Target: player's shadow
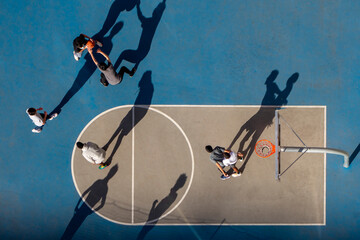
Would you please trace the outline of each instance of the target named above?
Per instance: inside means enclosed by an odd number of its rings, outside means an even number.
[[[134,105],[131,109],[122,120],[114,133],[106,144],[102,148],[106,151],[110,145],[115,139],[117,136],[117,139],[114,147],[105,164],[111,164],[113,158],[116,152],[120,145],[123,138],[128,135],[128,134],[133,128],[139,122],[143,119],[147,112],[152,100],[154,89],[151,78],[152,71],[146,71],[143,75],[141,79],[138,84],[139,92],[134,104]]]
[[[141,240],[145,238],[145,237],[151,229],[155,226],[159,219],[165,212],[174,202],[178,196],[177,191],[185,185],[187,178],[186,173],[185,175],[184,173],[180,175],[175,184],[170,190],[169,194],[165,197],[159,202],[156,200],[153,202],[147,221],[141,230],[137,238],[137,240]]]
[[[63,240],[68,239],[72,239],[72,238],[86,218],[93,213],[93,208],[95,212],[99,210],[105,205],[106,198],[108,191],[108,183],[111,178],[115,175],[118,170],[118,166],[116,163],[109,171],[107,175],[104,179],[100,179],[96,181],[83,193],[78,202],[74,210],[74,214],[68,225],[61,238]],[[87,195],[85,202],[81,200]],[[100,205],[95,208],[94,207],[100,202]],[[80,202],[83,204],[79,207]]]
[[[257,113],[250,118],[240,129],[227,149],[231,149],[240,136],[245,132],[245,136],[240,142],[239,146],[238,151],[244,154],[244,161],[242,165],[239,170],[243,172],[255,148],[255,146],[261,135],[266,128],[272,125],[275,114],[275,110],[280,107],[288,103],[287,99],[293,87],[293,84],[297,81],[299,77],[299,73],[294,73],[287,81],[285,89],[281,91],[278,86],[275,82],[275,80],[279,73],[278,70],[273,70],[267,78],[265,82],[266,87],[266,91],[264,97],[262,101],[261,106]],[[250,139],[250,142],[246,148],[245,143]]]
[[[135,68],[137,69],[141,61],[146,57],[150,50],[152,41],[156,30],[164,11],[166,7],[165,0],[161,1],[155,9],[154,9],[151,17],[147,18],[143,15],[140,9],[140,4],[136,5],[138,17],[141,23],[142,31],[138,46],[136,50],[127,49],[122,52],[117,60],[114,65],[115,71],[120,65],[123,60],[133,63],[135,63]]]
[[[349,167],[353,161],[356,157],[360,151],[360,144],[358,144],[358,145],[351,155],[350,154],[349,161]]]
[[[50,114],[56,113],[60,113],[65,104],[79,91],[93,74],[97,68],[92,59],[89,53],[86,53],[85,57],[84,57],[86,62],[80,70],[73,84],[61,101]],[[106,53],[106,54],[110,54],[113,47],[112,38],[123,28],[123,22],[119,22],[115,24],[110,33],[107,37],[103,38],[102,42],[103,44],[102,51]],[[106,60],[100,53],[97,57],[100,63]],[[93,49],[96,51],[96,48]],[[99,78],[100,80],[100,75]]]
[[[112,4],[110,8],[107,16],[100,31],[93,36],[93,38],[99,40],[103,40],[103,38],[108,31],[112,28],[121,12],[127,10],[127,11],[131,11],[135,6],[137,4],[141,1],[139,0],[115,0]]]

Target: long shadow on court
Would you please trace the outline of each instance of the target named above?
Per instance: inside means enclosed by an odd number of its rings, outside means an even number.
[[[106,151],[110,145],[114,140],[117,136],[117,140],[113,149],[106,162],[106,164],[111,164],[113,157],[120,145],[122,140],[132,129],[137,123],[143,119],[147,112],[152,100],[154,89],[151,79],[152,71],[146,71],[143,75],[138,85],[139,89],[138,95],[132,108],[126,115],[120,123],[119,126],[106,144],[102,148]],[[134,115],[134,120],[132,119]],[[136,105],[142,105],[140,106]]]
[[[115,0],[112,4],[109,10],[108,14],[100,31],[93,36],[94,39],[101,40],[110,29],[112,28],[121,12],[127,10],[127,11],[131,11],[135,6],[137,4],[141,1],[139,0]]]
[[[137,69],[141,61],[146,57],[150,50],[151,45],[155,32],[160,21],[164,11],[166,7],[165,0],[161,1],[157,7],[153,10],[152,17],[146,18],[141,12],[139,3],[136,5],[138,17],[141,23],[142,31],[138,47],[136,50],[129,49],[122,52],[117,60],[114,65],[115,71],[120,65],[123,60],[133,63],[135,63],[135,68]]]
[[[238,151],[244,154],[244,162],[239,170],[243,172],[246,166],[246,165],[252,154],[256,144],[264,130],[268,127],[273,124],[273,120],[275,115],[275,111],[277,108],[287,104],[288,103],[287,99],[293,87],[293,84],[297,81],[299,77],[299,73],[294,73],[287,81],[285,89],[281,91],[275,81],[279,73],[278,70],[273,70],[267,78],[265,82],[266,88],[265,96],[262,101],[261,106],[257,113],[250,118],[240,129],[227,149],[231,149],[235,143],[239,138],[243,132],[246,132],[245,136],[240,142],[239,146]],[[249,145],[245,149],[244,147],[245,143],[251,138]],[[274,106],[272,107],[265,107],[267,106]]]
[[[61,101],[55,108],[50,115],[54,113],[60,113],[65,104],[79,91],[93,74],[97,68],[92,59],[89,53],[86,53],[85,57],[84,57],[86,62],[80,70],[73,84]],[[103,46],[102,51],[109,55],[113,47],[112,39],[121,29],[124,25],[123,22],[117,22],[112,29],[110,35],[102,39]],[[106,59],[100,55],[96,57],[99,59],[99,62],[102,62]]]
[[[104,179],[100,179],[94,182],[82,195],[79,199],[74,211],[74,214],[67,227],[61,238],[63,240],[68,239],[72,239],[72,238],[86,218],[93,213],[92,208],[94,208],[97,203],[100,202],[100,205],[93,210],[96,211],[100,210],[105,204],[107,194],[108,190],[108,183],[111,178],[115,175],[118,170],[118,165],[116,164],[110,169],[108,174]],[[81,200],[87,195],[85,202]],[[82,203],[80,207],[78,207],[81,201]]]
[[[141,240],[145,238],[145,237],[151,229],[155,226],[159,219],[165,212],[174,202],[178,196],[177,191],[185,185],[187,178],[186,174],[181,174],[177,180],[174,186],[170,189],[170,193],[164,198],[159,202],[156,199],[153,203],[147,221],[141,230],[137,238],[137,240]]]

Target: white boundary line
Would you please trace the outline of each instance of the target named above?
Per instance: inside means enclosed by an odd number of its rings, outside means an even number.
[[[135,162],[135,155],[134,157],[135,151],[134,149],[135,147],[135,112],[133,109],[132,114],[132,210],[131,219],[131,223],[134,224],[134,197],[135,191],[134,187],[135,183],[134,184]]]
[[[324,154],[324,225],[326,225],[326,194],[327,192],[326,188],[327,170],[326,172],[327,166],[327,154]],[[324,106],[324,146],[326,149],[327,145],[327,112],[327,108],[328,107]]]
[[[189,140],[185,133],[177,122],[171,118],[171,117],[157,109],[152,108],[145,105],[124,105],[122,106],[118,106],[103,112],[98,115],[89,122],[84,128],[79,135],[76,141],[77,142],[88,127],[97,119],[101,116],[111,111],[116,110],[121,108],[130,107],[130,108],[134,107],[147,108],[162,115],[172,122],[180,131],[183,135],[188,145],[190,151],[192,166],[191,174],[188,186],[184,194],[177,204],[169,211],[165,214],[156,219],[151,220],[149,223],[157,221],[165,217],[175,210],[182,202],[185,198],[192,184],[194,173],[194,169],[195,165],[193,151]],[[134,161],[135,161],[134,157],[134,153],[133,151],[132,161],[132,215],[131,220],[132,218],[132,224],[116,221],[107,217],[96,211],[93,211],[101,217],[107,220],[118,224],[129,225],[143,225],[147,222],[134,223]],[[74,156],[76,148],[75,145],[72,153],[71,166],[72,176],[75,187],[77,191],[80,196],[82,195],[78,187],[75,179],[74,168]],[[131,150],[134,151],[134,135],[135,137],[134,128],[134,110],[133,112],[133,118],[132,122],[133,126],[132,141],[133,146]],[[93,210],[86,202],[83,197],[83,202],[87,204],[87,206]]]
[[[193,153],[190,142],[185,134],[178,124],[171,118],[167,115],[159,110],[153,108],[156,107],[203,107],[207,108],[216,107],[221,107],[225,108],[229,107],[235,107],[256,108],[263,107],[267,108],[280,107],[278,106],[272,106],[268,105],[264,106],[260,105],[151,105],[150,109],[163,115],[163,116],[167,116],[169,120],[176,124],[183,134],[188,143],[192,159],[192,171],[191,175],[190,182],[186,191],[182,198],[170,211],[163,215],[159,219],[155,219],[151,221],[157,221],[161,219],[169,214],[177,208],[183,200],[188,192],[192,183],[194,171],[194,164]],[[276,224],[266,223],[243,223],[239,224],[233,223],[224,223],[221,225],[228,226],[294,226],[322,226],[326,225],[326,154],[324,154],[324,223],[305,223],[301,224],[293,223],[280,223]],[[287,105],[283,107],[283,109],[290,108],[324,108],[324,144],[326,148],[326,105],[309,105],[305,106],[297,105]],[[135,105],[123,105],[121,106],[115,107],[107,110],[101,113],[91,120],[84,128],[79,135],[75,143],[79,140],[83,133],[91,123],[101,116],[111,111],[122,108],[128,107],[132,108]],[[161,226],[218,226],[220,223],[211,223],[199,224],[195,223],[171,224],[156,223],[156,225]],[[75,145],[72,153],[71,168],[73,181],[76,189],[81,198],[81,194],[75,180],[74,169],[74,161],[73,161],[76,148]],[[129,225],[142,225],[147,222],[140,223],[136,223],[129,224],[115,221],[95,212],[97,214],[103,218],[109,221],[120,224]],[[136,105],[136,107],[140,107],[145,105]],[[84,200],[83,201],[88,205]]]

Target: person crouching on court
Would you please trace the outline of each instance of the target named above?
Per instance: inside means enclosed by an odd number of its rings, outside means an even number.
[[[119,74],[118,72],[117,74],[110,60],[108,55],[103,52],[99,49],[97,49],[97,53],[99,53],[103,55],[106,59],[108,63],[107,65],[105,62],[99,63],[97,61],[93,54],[92,49],[88,50],[95,64],[101,72],[101,77],[100,81],[106,88],[109,84],[114,85],[120,84],[123,78],[125,72],[126,73],[131,77],[135,74],[136,70],[136,68],[134,68],[130,71],[127,67],[123,66],[124,67],[121,67]]]
[[[211,147],[213,146],[207,145],[205,148],[208,153],[210,153],[210,161],[214,162],[215,164],[221,172],[222,174],[220,178],[223,180],[229,179],[230,177],[224,170],[225,167],[228,166],[232,168],[234,172],[231,177],[237,177],[241,175],[240,171],[238,169],[235,165],[238,160],[242,161],[243,160],[243,156],[239,151],[236,155],[233,151],[229,150],[225,150],[225,148],[217,146],[214,148]]]
[[[52,120],[56,117],[59,115],[56,113],[52,114],[49,118],[46,111],[44,111],[44,113],[37,112],[43,110],[43,108],[40,108],[36,109],[31,107],[26,110],[26,112],[30,118],[36,126],[33,130],[32,128],[32,132],[36,133],[40,133],[42,130],[47,120]]]
[[[106,153],[104,149],[100,148],[97,144],[90,142],[85,143],[79,142],[76,143],[76,144],[78,148],[82,150],[82,154],[86,160],[93,164],[99,165],[99,169],[103,169],[109,165],[107,165],[105,163],[105,157]]]

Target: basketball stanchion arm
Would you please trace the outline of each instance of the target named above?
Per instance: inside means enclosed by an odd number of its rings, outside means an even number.
[[[349,154],[345,151],[337,149],[331,148],[310,147],[297,147],[281,146],[280,148],[281,152],[297,152],[316,153],[325,153],[341,155],[344,157],[344,162],[343,167],[348,168],[349,166]]]

